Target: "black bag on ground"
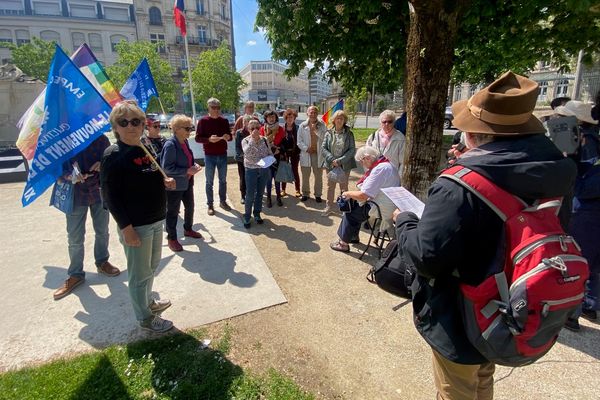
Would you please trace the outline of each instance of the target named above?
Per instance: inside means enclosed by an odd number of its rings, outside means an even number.
[[[383,252],[382,256],[371,269],[366,278],[372,283],[376,283],[379,287],[388,292],[401,297],[411,299],[411,294],[410,287],[415,275],[412,268],[401,261],[398,256],[398,243],[395,238],[388,243]]]

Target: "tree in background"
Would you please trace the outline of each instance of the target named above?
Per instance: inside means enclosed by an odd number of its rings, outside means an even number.
[[[356,120],[356,114],[358,110],[358,105],[362,102],[366,101],[368,97],[367,89],[363,87],[364,88],[354,90],[345,98],[344,103],[345,110],[348,115],[348,125],[353,128]]]
[[[192,81],[195,100],[197,104],[202,104],[202,107],[206,108],[206,101],[213,96],[219,99],[224,110],[234,111],[238,109],[240,104],[239,90],[247,85],[243,80],[238,72],[233,69],[231,61],[232,56],[228,44],[222,43],[217,49],[204,51],[191,63],[196,65],[192,71]]]
[[[7,47],[11,50],[13,63],[24,73],[29,76],[40,80],[46,82],[48,77],[48,73],[55,51],[55,42],[51,42],[45,41],[36,37],[32,37],[31,42],[19,46],[9,43]]]
[[[148,41],[128,42],[122,41],[116,45],[116,50],[118,55],[117,60],[112,66],[106,67],[107,73],[117,88],[120,89],[144,57],[147,59],[161,100],[166,111],[173,110],[175,103],[175,85],[173,79],[173,71],[169,62],[160,57],[159,51],[159,47],[164,45],[164,43],[152,43]],[[162,112],[160,105],[156,98],[152,98],[147,111],[150,112]]]
[[[402,184],[423,198],[438,169],[441,148],[444,114],[451,71],[455,67],[454,79],[472,82],[489,82],[508,69],[523,74],[540,60],[567,67],[566,61],[583,49],[588,55],[597,50],[600,37],[598,0],[567,0],[551,2],[541,0],[521,1],[469,0],[427,0],[368,2],[357,0],[326,2],[315,0],[257,0],[260,5],[255,27],[267,29],[265,35],[272,47],[274,60],[288,60],[288,74],[295,75],[304,67],[307,60],[313,62],[315,71],[329,63],[328,76],[336,79],[348,90],[375,85],[379,93],[388,93],[404,84],[408,120],[407,141]]]

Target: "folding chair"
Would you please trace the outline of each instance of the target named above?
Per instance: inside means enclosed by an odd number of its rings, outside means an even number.
[[[392,240],[386,229],[382,232],[380,228],[383,221],[380,208],[378,204],[372,200],[368,200],[366,203],[370,205],[371,209],[375,208],[376,212],[376,218],[372,223],[367,221],[368,225],[367,229],[371,232],[368,241],[364,250],[359,258],[361,260],[371,246],[372,240],[378,251],[378,256],[379,260],[382,257],[383,249],[385,242]]]

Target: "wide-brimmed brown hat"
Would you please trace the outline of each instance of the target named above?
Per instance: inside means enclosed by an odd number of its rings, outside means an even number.
[[[533,114],[540,89],[538,83],[527,78],[508,71],[488,86],[473,95],[470,99],[456,102],[451,106],[454,117],[452,124],[457,128],[465,132],[508,136],[541,133],[545,133],[545,129],[542,124]]]

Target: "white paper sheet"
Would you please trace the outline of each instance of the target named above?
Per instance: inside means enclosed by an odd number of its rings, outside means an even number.
[[[263,158],[257,162],[257,165],[261,167],[262,168],[267,168],[274,164],[276,160],[274,156],[270,155]]]
[[[403,187],[399,187],[394,187],[382,188],[381,190],[396,206],[400,211],[409,211],[415,213],[421,219],[425,204],[421,201],[409,191]]]

